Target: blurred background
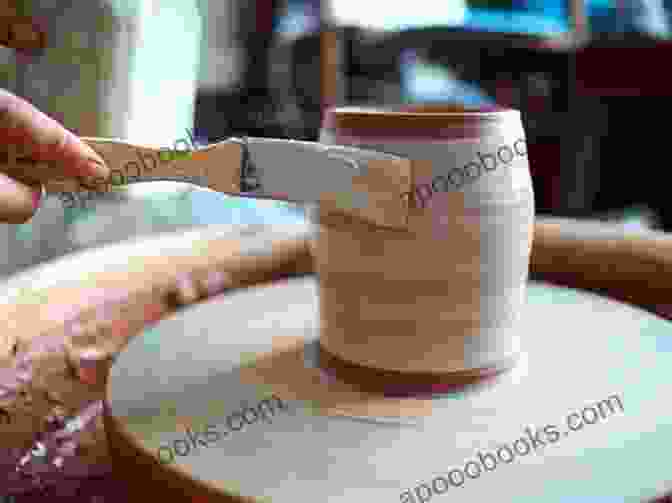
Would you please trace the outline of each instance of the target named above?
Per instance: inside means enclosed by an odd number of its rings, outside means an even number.
[[[672,0],[415,0],[411,2],[364,2],[357,0],[276,0],[211,2],[207,20],[208,30],[217,34],[217,44],[210,43],[208,61],[230,61],[200,84],[194,122],[199,135],[210,141],[236,134],[317,139],[322,107],[334,104],[444,103],[495,103],[521,109],[528,139],[538,213],[619,221],[633,229],[649,226],[672,231],[672,199],[652,175],[663,176],[666,156],[661,150],[665,140],[672,92],[665,66],[672,58],[671,24]]]
[[[18,0],[23,15],[31,15],[45,27],[48,48],[41,54],[28,57],[0,47],[0,87],[28,100],[79,135],[119,138],[140,144],[174,145],[177,141],[207,144],[235,135],[317,140],[324,108],[335,105],[436,104],[498,104],[522,111],[538,214],[617,223],[635,232],[656,228],[672,233],[672,199],[665,188],[668,126],[665,117],[672,109],[672,75],[667,70],[672,57],[672,0],[413,0],[408,2],[360,0]],[[19,271],[78,250],[149,234],[212,224],[230,224],[232,234],[243,224],[292,223],[304,221],[304,207],[282,202],[237,198],[172,182],[154,182],[100,195],[66,208],[57,197],[47,197],[33,219],[24,225],[0,225],[0,281]],[[90,500],[105,492],[92,485]],[[8,485],[0,472],[0,492]],[[26,501],[47,501],[38,496]]]
[[[265,136],[317,140],[323,109],[329,105],[419,103],[501,104],[521,110],[528,137],[530,160],[539,214],[607,219],[672,230],[672,201],[652,174],[664,175],[667,122],[672,92],[665,64],[672,59],[671,22],[672,0],[415,0],[411,2],[367,2],[359,0],[126,0],[59,1],[27,0],[32,13],[49,25],[52,44],[67,40],[67,55],[79,57],[77,72],[59,62],[50,66],[39,59],[0,66],[0,85],[24,96],[80,134],[117,137],[165,144],[186,136],[185,129],[190,129],[197,143],[214,142],[232,135]],[[84,48],[114,47],[107,59],[98,50],[90,60],[91,76],[83,75]],[[94,97],[86,78],[102,83]],[[63,75],[63,84],[54,92],[56,74]],[[50,81],[51,92],[41,88],[44,79]],[[0,50],[0,62],[12,56]],[[83,24],[82,19],[110,21]]]

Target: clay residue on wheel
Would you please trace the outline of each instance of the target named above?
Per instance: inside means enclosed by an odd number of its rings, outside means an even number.
[[[240,367],[240,378],[242,383],[254,385],[263,389],[265,393],[270,390],[280,398],[287,401],[294,400],[304,402],[307,413],[319,415],[343,415],[363,417],[408,417],[429,416],[432,412],[432,400],[425,398],[392,398],[363,392],[352,386],[341,381],[326,379],[320,369],[311,367],[306,362],[306,352],[305,338],[298,336],[273,336],[273,351],[266,353],[259,353],[254,361],[248,360],[247,365]]]

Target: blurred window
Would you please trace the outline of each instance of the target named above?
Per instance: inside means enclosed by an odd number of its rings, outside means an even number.
[[[283,38],[288,39],[296,38],[300,36],[318,32],[320,28],[321,14],[320,16],[321,9],[320,2],[313,0],[286,0],[279,16],[276,17],[274,24],[274,32]]]
[[[534,34],[552,36],[568,32],[570,27],[569,12],[566,0],[450,0],[446,1],[428,0],[415,0],[411,3],[399,2],[388,2],[382,11],[375,2],[363,2],[359,0],[332,0],[332,11],[337,24],[358,26],[389,31],[436,26],[461,27],[471,30],[480,30],[500,32]]]
[[[495,101],[482,91],[479,86],[463,81],[447,66],[429,62],[413,50],[404,50],[401,59],[401,83],[403,100],[408,103],[456,103],[468,106],[478,106],[495,105]]]
[[[663,0],[586,0],[586,11],[591,32],[598,35],[602,34],[623,33],[638,33],[660,38],[670,38],[670,28],[669,11],[672,7],[672,2],[663,2]]]

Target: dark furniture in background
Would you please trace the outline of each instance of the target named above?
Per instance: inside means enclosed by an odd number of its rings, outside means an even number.
[[[195,124],[196,136],[210,142],[237,135],[315,140],[320,126],[321,100],[321,47],[320,30],[313,27],[315,20],[297,33],[287,34],[287,26],[297,22],[297,4],[305,4],[305,18],[319,16],[319,0],[243,0],[233,2],[238,12],[239,25],[237,29],[235,45],[241,49],[244,55],[242,67],[235,86],[213,90],[199,90],[196,101]]]
[[[672,78],[665,69],[665,64],[672,59],[672,42],[641,39],[631,39],[627,42],[612,42],[584,47],[576,54],[576,73],[577,93],[584,102],[591,103],[594,116],[603,126],[595,141],[599,162],[591,163],[584,172],[576,174],[576,184],[584,187],[583,199],[578,201],[576,207],[579,213],[610,210],[634,203],[645,203],[659,215],[663,230],[672,232],[672,202],[664,182],[666,171],[666,147],[669,143],[668,126],[665,120],[672,110]]]

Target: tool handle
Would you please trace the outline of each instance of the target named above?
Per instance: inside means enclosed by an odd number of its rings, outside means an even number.
[[[173,181],[188,182],[220,192],[231,194],[240,194],[241,170],[243,155],[243,146],[230,139],[191,151],[182,151],[164,148],[142,146],[119,140],[99,138],[81,138],[104,160],[111,171],[110,178],[64,179],[49,180],[45,185],[47,193],[79,192],[83,191],[110,192],[118,187],[133,183],[148,181]]]

